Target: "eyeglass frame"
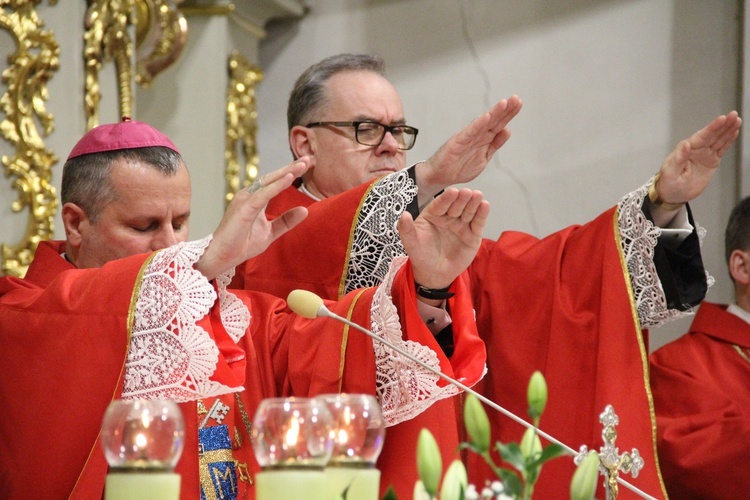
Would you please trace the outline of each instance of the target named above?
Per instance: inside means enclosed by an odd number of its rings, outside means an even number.
[[[393,125],[387,125],[371,120],[363,120],[359,121],[326,121],[312,122],[305,125],[306,128],[310,128],[322,126],[349,127],[354,127],[355,131],[355,141],[359,144],[371,147],[378,147],[385,138],[386,133],[390,133],[394,136],[393,131],[399,128],[404,129],[408,129],[413,132],[413,141],[408,148],[403,148],[399,147],[398,149],[404,151],[412,149],[416,141],[418,133],[418,129],[414,127],[405,124]],[[377,144],[366,144],[359,141],[359,126],[362,124],[373,124],[383,127],[383,134]]]

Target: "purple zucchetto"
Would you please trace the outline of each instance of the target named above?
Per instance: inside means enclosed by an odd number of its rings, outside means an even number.
[[[179,154],[179,150],[167,136],[145,123],[132,120],[128,117],[123,117],[122,121],[118,123],[101,125],[94,128],[84,135],[73,148],[68,156],[68,160],[87,154],[118,150],[158,146],[170,148]]]

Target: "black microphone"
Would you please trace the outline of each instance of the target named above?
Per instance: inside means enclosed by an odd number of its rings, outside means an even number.
[[[295,289],[288,294],[287,302],[292,311],[301,316],[312,319],[319,317],[329,317],[342,322],[374,339],[458,388],[473,395],[492,408],[525,427],[535,431],[550,442],[558,444],[574,456],[578,453],[574,449],[494,402],[457,380],[426,364],[406,351],[367,329],[349,320],[330,311],[319,296],[307,290]],[[650,500],[658,500],[629,483],[618,475],[617,482],[629,489],[641,497]]]

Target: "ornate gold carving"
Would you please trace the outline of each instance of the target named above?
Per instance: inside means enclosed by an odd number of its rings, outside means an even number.
[[[35,9],[39,0],[2,0],[0,4],[4,9],[0,13],[0,27],[10,33],[17,45],[16,51],[8,56],[9,65],[2,73],[2,82],[7,85],[7,90],[0,100],[5,117],[0,124],[1,136],[15,147],[15,154],[11,157],[3,155],[2,160],[6,177],[14,177],[13,186],[18,191],[18,199],[12,203],[12,211],[19,212],[28,208],[29,218],[26,232],[19,244],[11,246],[2,243],[2,274],[18,276],[24,275],[39,241],[50,239],[53,234],[53,220],[57,205],[56,191],[51,184],[51,168],[58,160],[57,156],[44,145],[42,138],[47,136],[54,130],[54,116],[47,112],[45,102],[48,98],[47,82],[59,67],[60,48],[51,31],[42,30],[44,23],[40,20]]]
[[[226,108],[225,173],[226,185],[225,202],[228,204],[239,189],[245,188],[254,182],[258,175],[259,161],[256,143],[257,125],[257,115],[255,95],[255,86],[264,79],[262,69],[249,63],[245,57],[235,51],[230,56],[228,63],[229,79]],[[245,160],[242,176],[240,173],[240,149]]]
[[[137,14],[136,32],[137,60],[135,82],[144,87],[148,87],[155,76],[169,66],[178,58],[187,42],[188,28],[186,19],[178,9],[177,4],[181,1],[161,0],[136,0]]]
[[[187,0],[184,4],[180,6],[180,10],[187,16],[218,16],[229,15],[235,11],[235,6],[233,3],[213,5],[201,4],[200,2],[196,1]]]
[[[101,97],[98,76],[104,62],[114,60],[117,74],[120,116],[132,116],[132,67],[133,43],[127,29],[134,21],[135,0],[89,0],[84,22],[85,97],[84,102],[88,130],[99,124],[98,108]]]

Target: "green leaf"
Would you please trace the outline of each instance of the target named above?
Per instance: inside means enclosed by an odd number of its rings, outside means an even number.
[[[381,500],[398,500],[395,491],[392,486],[390,486]]]
[[[506,445],[499,442],[495,444],[497,449],[504,461],[505,461],[519,471],[525,474],[526,469],[524,457],[518,444],[516,443],[510,443]]]
[[[555,443],[552,443],[544,448],[540,456],[530,465],[536,466],[540,466],[544,463],[555,458],[562,456],[568,455],[569,453],[567,449],[560,445]]]
[[[513,498],[518,498],[522,494],[523,488],[523,483],[516,473],[505,469],[500,469],[498,476],[503,485],[504,491],[505,494]]]

